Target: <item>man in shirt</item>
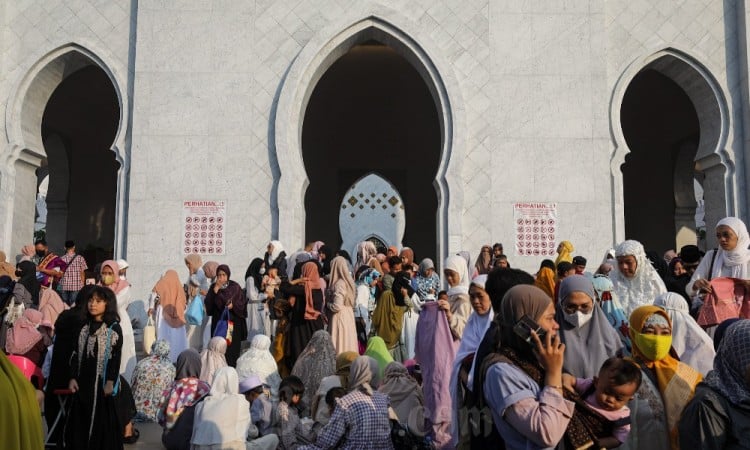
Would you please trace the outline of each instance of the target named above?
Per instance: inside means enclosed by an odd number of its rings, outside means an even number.
[[[61,298],[66,304],[71,305],[75,302],[78,292],[83,286],[85,282],[85,272],[88,268],[86,261],[82,256],[77,254],[74,241],[68,239],[65,243],[66,254],[60,258],[65,262],[67,267],[60,281],[61,291]]]
[[[63,274],[66,268],[65,262],[55,254],[49,251],[49,248],[45,239],[40,239],[35,242],[35,248],[36,256],[40,260],[37,264],[37,272],[44,275],[40,282],[42,288],[50,288],[55,289]]]

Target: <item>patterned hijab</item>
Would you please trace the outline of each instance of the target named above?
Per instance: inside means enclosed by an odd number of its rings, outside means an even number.
[[[293,367],[291,374],[299,377],[303,382],[305,388],[303,399],[307,405],[311,405],[313,397],[319,388],[320,382],[323,378],[335,374],[336,370],[336,351],[333,345],[330,334],[324,330],[318,330],[313,335],[310,341],[299,356]]]
[[[162,398],[162,406],[158,414],[158,422],[169,431],[173,427],[186,407],[190,407],[194,405],[210,393],[210,386],[197,378],[200,373],[200,355],[193,349],[185,349],[178,357],[176,365],[176,379],[171,388],[165,392]]]
[[[709,373],[705,380],[710,387],[724,396],[733,405],[746,409],[750,407],[750,387],[747,376],[750,369],[750,320],[739,320],[728,328],[720,345],[714,361],[714,370]]]
[[[627,278],[616,265],[609,274],[614,286],[614,291],[626,314],[631,314],[638,306],[651,305],[656,298],[667,291],[665,284],[647,258],[643,245],[639,242],[634,240],[626,240],[617,246],[615,253],[616,257],[632,255],[638,263],[633,278]]]

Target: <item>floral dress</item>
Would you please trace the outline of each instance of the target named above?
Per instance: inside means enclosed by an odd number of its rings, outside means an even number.
[[[154,344],[151,356],[139,361],[134,370],[131,384],[137,412],[136,418],[142,420],[156,422],[162,394],[170,385],[174,379],[176,370],[169,358],[169,343],[164,340],[159,340]]]

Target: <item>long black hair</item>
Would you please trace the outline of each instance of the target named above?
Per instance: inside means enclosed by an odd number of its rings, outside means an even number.
[[[291,375],[287,377],[282,380],[279,386],[279,400],[283,401],[292,406],[292,398],[294,395],[298,395],[302,396],[305,389],[303,381],[299,377]]]
[[[249,277],[253,276],[253,281],[255,285],[257,290],[260,291],[261,289],[262,278],[263,278],[260,274],[260,269],[264,263],[264,260],[260,258],[254,258],[251,262],[246,271],[245,276],[245,281]]]
[[[117,301],[115,293],[111,289],[101,286],[94,286],[90,291],[90,293],[85,298],[86,304],[94,297],[96,297],[104,300],[106,305],[104,314],[103,321],[108,326],[115,322],[119,322],[120,318],[118,312]],[[92,318],[88,312],[87,304],[84,309],[87,319],[91,319]]]

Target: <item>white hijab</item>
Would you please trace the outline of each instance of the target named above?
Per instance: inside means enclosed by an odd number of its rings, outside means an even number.
[[[243,395],[239,394],[239,382],[238,375],[235,369],[231,367],[223,367],[217,371],[214,377],[209,396],[196,406],[194,423],[191,444],[196,445],[223,445],[239,442],[244,444],[251,419],[249,404]]]
[[[252,338],[250,348],[241,355],[237,362],[237,371],[240,378],[245,379],[252,375],[257,375],[265,385],[269,386],[271,392],[271,396],[274,400],[278,398],[278,389],[281,381],[276,362],[270,352],[271,341],[269,337],[259,333]]]
[[[273,240],[269,242],[271,243],[270,244],[273,248],[272,252],[269,257],[269,263],[271,264],[275,263],[280,254],[284,251],[284,250],[283,246],[281,242],[277,240]]]
[[[660,295],[653,304],[662,308],[669,314],[672,324],[672,346],[677,353],[681,361],[699,371],[705,376],[712,370],[715,353],[712,339],[696,322],[690,314],[687,302],[681,295],[671,292]]]
[[[468,267],[465,259],[461,256],[457,255],[447,257],[444,266],[444,270],[451,270],[455,272],[459,275],[459,282],[456,286],[450,287],[447,291],[448,296],[451,296],[461,294],[468,294],[469,282]]]
[[[717,251],[717,261],[721,264],[715,264],[711,278],[721,277],[722,266],[731,268],[733,278],[748,279],[748,273],[747,266],[750,259],[750,250],[747,249],[750,244],[750,236],[745,225],[740,219],[733,217],[726,217],[717,223],[716,228],[723,225],[728,226],[738,237],[738,242],[734,249],[726,251],[719,247]]]
[[[624,276],[616,265],[609,274],[614,286],[614,290],[627,317],[638,307],[652,304],[656,297],[667,292],[666,286],[646,256],[643,246],[640,242],[633,240],[626,240],[617,246],[615,253],[616,257],[631,255],[635,257],[637,265],[634,277],[628,278]]]

